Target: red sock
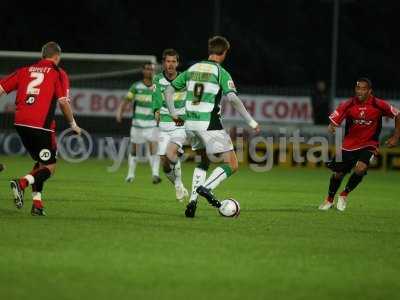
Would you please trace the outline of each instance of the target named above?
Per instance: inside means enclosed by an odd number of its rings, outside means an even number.
[[[33,200],[33,204],[35,208],[39,208],[39,209],[43,208],[43,205],[41,200]]]
[[[331,203],[335,200],[334,199],[332,196],[327,196],[326,200]]]
[[[340,193],[340,196],[347,197],[348,196],[348,192],[344,191]]]
[[[21,189],[25,189],[28,185],[29,187],[29,183],[27,179],[25,178],[20,178],[19,181],[19,185]]]

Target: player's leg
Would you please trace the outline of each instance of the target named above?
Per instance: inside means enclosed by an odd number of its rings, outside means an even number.
[[[215,198],[212,192],[216,187],[226,179],[230,177],[233,173],[237,171],[238,167],[238,161],[235,153],[233,149],[233,145],[230,137],[225,130],[216,130],[212,131],[208,131],[202,134],[204,140],[206,145],[206,150],[208,154],[219,154],[222,158],[224,163],[213,170],[209,177],[206,180],[203,185],[198,188],[197,191],[200,195],[206,198],[210,204],[216,207],[220,207],[220,202]]]
[[[334,172],[331,176],[330,178],[328,190],[328,194],[323,202],[319,207],[319,210],[328,210],[334,206],[334,198],[345,176],[345,172]]]
[[[161,182],[162,181],[159,175],[160,161],[160,157],[157,153],[157,149],[158,145],[157,142],[149,142],[150,158],[149,160],[152,172],[152,180],[153,184],[157,184]]]
[[[39,165],[35,164],[34,169],[26,175],[18,179],[13,180],[10,182],[14,195],[14,199],[17,207],[21,208],[23,204],[23,195],[24,191],[29,185],[33,185],[33,196],[32,215],[45,215],[42,202],[41,195],[44,182],[51,176],[55,169],[56,163],[56,145],[54,132],[50,132],[36,129],[26,128],[21,128],[17,130],[25,146],[33,159],[39,162]],[[25,137],[29,134],[29,138]]]
[[[147,128],[143,129],[143,136],[144,140],[148,143],[149,151],[149,163],[151,168],[152,174],[152,180],[153,184],[157,184],[161,182],[161,179],[159,175],[160,163],[160,157],[158,154],[158,146],[159,132],[157,127],[152,127],[154,128]]]
[[[197,189],[202,185],[203,185],[206,179],[207,171],[209,167],[210,162],[206,153],[206,149],[197,149],[196,154],[200,156],[200,162],[195,168],[193,172],[192,183],[192,188],[189,202],[186,208],[185,213],[186,217],[191,217],[192,219],[195,215],[195,213],[197,206],[198,195]],[[192,148],[196,149],[195,148],[192,143]]]
[[[327,167],[333,171],[333,173],[330,178],[329,182],[328,193],[326,197],[319,207],[319,210],[325,211],[328,210],[334,206],[334,198],[343,180],[347,173],[349,173],[356,163],[356,158],[353,151],[346,151],[342,150],[342,160],[340,161],[335,157],[333,161],[326,163]]]
[[[176,136],[171,139],[170,143],[168,143],[167,147],[167,151],[166,155],[169,166],[170,172],[165,174],[170,180],[174,184],[176,193],[176,199],[179,201],[183,201],[184,198],[189,196],[187,189],[183,186],[182,178],[181,161],[179,157],[183,154],[183,146],[184,138]]]
[[[137,154],[137,149],[138,145],[136,143],[132,143],[131,141],[131,148],[128,157],[128,173],[126,178],[126,182],[130,183],[134,181],[136,168],[137,166],[137,157],[136,152]]]
[[[54,174],[56,167],[56,163],[47,164],[41,163],[39,164],[39,168],[32,172],[32,176],[34,177],[34,182],[32,185],[32,199],[33,201],[31,213],[33,215],[45,215],[43,202],[42,199],[42,194],[45,182]]]
[[[368,168],[368,163],[365,162],[360,160],[361,161],[357,161],[355,168],[354,166],[353,172],[348,180],[348,181],[344,189],[338,198],[337,209],[341,211],[343,211],[346,209],[347,201],[348,194],[356,188],[362,180],[365,175],[366,175]]]
[[[128,173],[126,178],[126,182],[130,183],[134,181],[136,168],[137,166],[137,150],[138,144],[140,144],[144,142],[144,140],[141,134],[141,129],[132,126],[130,132],[130,137],[131,147],[128,156]]]

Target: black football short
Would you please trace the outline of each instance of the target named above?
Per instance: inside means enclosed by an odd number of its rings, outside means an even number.
[[[374,155],[373,149],[369,148],[364,148],[358,150],[350,151],[342,150],[342,160],[340,161],[335,157],[333,161],[329,162],[326,164],[328,168],[335,172],[348,173],[352,170],[358,161],[360,161],[364,163],[368,166],[371,160]]]
[[[57,146],[54,132],[22,126],[16,126],[15,127],[18,134],[24,146],[29,153],[33,160],[37,161],[46,165],[56,163],[56,158]]]

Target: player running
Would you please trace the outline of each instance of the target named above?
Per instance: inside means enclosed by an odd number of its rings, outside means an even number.
[[[186,135],[184,127],[177,127],[170,115],[164,99],[164,91],[178,75],[177,69],[179,62],[179,54],[173,49],[164,49],[162,56],[163,71],[155,76],[153,81],[156,86],[156,90],[153,96],[153,107],[159,121],[160,137],[158,145],[158,155],[160,155],[164,173],[172,184],[174,184],[176,193],[176,200],[181,201],[188,196],[188,192],[182,183],[181,164],[179,157],[183,152],[182,146],[186,139]],[[185,112],[185,100],[186,92],[183,90],[174,94],[174,106],[179,117],[184,118]]]
[[[21,139],[24,146],[35,162],[34,166],[31,172],[23,177],[10,181],[15,204],[18,209],[22,208],[24,203],[24,191],[30,184],[32,188],[32,197],[33,201],[31,214],[35,216],[46,216],[42,200],[42,194],[44,183],[55,172],[57,144],[56,146],[54,111],[58,102],[60,108],[71,128],[75,133],[80,134],[81,130],[75,122],[69,100],[69,78],[65,71],[58,67],[61,57],[61,49],[56,42],[48,42],[42,48],[42,59],[33,65],[18,69],[13,73],[0,80],[0,96],[5,93],[9,93],[15,90],[17,91],[16,97],[15,128]]]
[[[152,181],[155,185],[161,182],[159,175],[160,156],[157,153],[158,130],[152,107],[152,97],[154,90],[153,78],[155,69],[155,67],[153,63],[148,62],[143,65],[142,73],[144,78],[140,81],[134,82],[130,88],[126,96],[124,101],[122,101],[117,111],[116,119],[119,124],[121,121],[123,112],[125,111],[128,105],[133,104],[132,126],[130,133],[131,149],[128,160],[129,167],[128,174],[125,181],[130,183],[134,181],[137,162],[137,158],[136,154],[139,145],[147,143],[150,149],[150,156],[149,161],[152,172]]]
[[[400,135],[400,118],[399,111],[387,102],[374,96],[373,94],[371,81],[366,78],[361,78],[357,80],[355,88],[355,96],[340,104],[336,110],[329,117],[331,122],[328,128],[333,134],[336,127],[340,126],[343,120],[346,120],[345,133],[342,149],[342,161],[332,161],[326,165],[334,172],[331,177],[328,191],[328,195],[325,200],[319,207],[319,209],[325,211],[334,206],[334,198],[336,193],[340,186],[343,179],[347,173],[353,171],[344,189],[339,195],[336,208],[340,211],[344,211],[348,202],[347,198],[349,193],[356,188],[366,174],[370,162],[374,155],[378,152],[379,140],[383,116],[395,118],[395,130],[393,136],[386,141],[387,147],[393,147],[397,145]]]
[[[258,133],[260,129],[259,125],[250,115],[239,98],[233,81],[229,73],[220,65],[224,60],[230,47],[229,43],[224,37],[216,36],[208,40],[208,60],[201,61],[193,65],[187,70],[179,75],[165,90],[166,101],[171,115],[177,125],[182,125],[183,121],[175,110],[173,98],[174,92],[186,89],[187,93],[185,106],[186,112],[185,128],[191,140],[192,147],[202,158],[200,163],[195,169],[193,174],[192,189],[190,200],[185,212],[186,217],[194,217],[197,205],[198,194],[206,198],[211,205],[219,207],[220,203],[215,197],[212,192],[219,184],[233,174],[238,168],[238,162],[230,136],[223,128],[220,117],[221,98],[224,94],[234,107],[252,128]],[[225,164],[214,169],[210,176],[206,180],[206,175],[210,161],[207,155],[219,154],[222,158]]]

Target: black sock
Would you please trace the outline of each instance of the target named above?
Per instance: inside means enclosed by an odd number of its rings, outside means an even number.
[[[51,176],[51,174],[50,170],[46,167],[43,168],[37,171],[33,174],[33,176],[35,180],[34,184],[35,186],[35,191],[37,192],[41,192],[43,189],[43,185],[46,180]]]
[[[335,174],[333,174],[330,179],[330,182],[328,192],[329,197],[333,198],[338,190],[342,182],[343,178],[343,177],[336,178]]]
[[[344,190],[346,193],[350,193],[351,191],[355,189],[362,180],[364,176],[364,174],[362,175],[357,174],[353,172],[348,181]]]

